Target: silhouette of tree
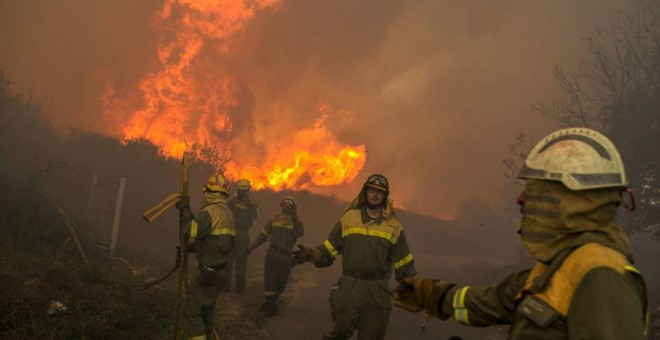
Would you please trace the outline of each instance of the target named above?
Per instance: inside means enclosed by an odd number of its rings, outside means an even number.
[[[615,143],[623,157],[630,183],[635,189],[638,211],[634,214],[624,214],[623,223],[630,232],[650,232],[660,237],[660,164],[656,150],[660,145],[660,56],[660,0],[637,0],[637,14],[617,12],[605,30],[596,30],[595,35],[581,38],[586,52],[585,57],[580,61],[576,72],[568,72],[559,67],[555,68],[554,74],[563,93],[562,99],[547,106],[542,100],[532,105],[534,110],[566,127],[587,127],[601,131]],[[526,135],[521,133],[510,146],[511,154],[504,160],[507,178],[516,173],[533,144]]]

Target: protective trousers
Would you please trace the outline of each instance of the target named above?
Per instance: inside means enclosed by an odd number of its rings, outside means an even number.
[[[231,282],[232,270],[235,270],[235,292],[240,293],[244,292],[246,285],[246,276],[247,260],[248,256],[246,250],[250,243],[249,231],[245,230],[236,229],[236,235],[234,240],[235,244],[228,256],[228,276],[224,287],[224,291],[229,292],[231,289]]]
[[[329,333],[324,335],[322,339],[332,340],[349,339],[357,329],[358,333],[358,339],[384,339],[386,332],[391,310],[391,301],[387,279],[375,280],[363,280],[348,276],[343,276],[336,285],[334,285],[330,294],[330,304],[333,323],[333,330]]]
[[[185,315],[183,319],[183,328],[185,335],[184,339],[198,340],[213,339],[212,335],[213,331],[215,312],[215,306],[217,298],[224,286],[227,276],[227,269],[219,270],[215,278],[209,281],[207,280],[202,281],[201,274],[201,270],[196,270],[183,303]],[[206,281],[208,285],[203,284]]]
[[[279,295],[284,291],[291,271],[292,264],[290,256],[271,247],[269,247],[266,254],[264,272],[264,288],[266,299],[266,311],[272,310],[274,312]]]

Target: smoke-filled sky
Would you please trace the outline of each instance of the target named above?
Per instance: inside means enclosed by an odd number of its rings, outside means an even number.
[[[191,121],[182,121],[179,131],[200,130],[200,125],[213,124],[216,140],[225,143],[236,163],[260,166],[271,154],[302,141],[300,131],[324,132],[333,143],[353,147],[365,146],[366,162],[352,182],[334,186],[304,185],[312,191],[350,200],[369,173],[379,172],[389,177],[395,203],[415,212],[445,218],[455,216],[457,207],[467,199],[481,198],[496,207],[513,200],[514,183],[504,177],[503,159],[518,132],[527,132],[538,138],[558,127],[529,108],[537,100],[553,101],[559,94],[551,72],[557,64],[571,71],[584,53],[580,39],[605,26],[616,9],[628,11],[634,2],[627,0],[503,0],[499,1],[297,0],[236,1],[242,12],[226,7],[210,16],[210,23],[190,29],[190,37],[203,37],[186,68],[198,81],[196,101],[222,92],[217,104],[203,106],[224,112],[226,120],[201,120],[205,112],[190,112]],[[83,128],[122,138],[122,126],[147,106],[140,84],[164,71],[163,48],[180,35],[175,31],[194,18],[175,11],[197,1],[152,0],[132,1],[41,0],[21,1],[0,0],[0,65],[18,93],[30,92],[33,100],[42,103],[53,122],[60,128]],[[223,34],[203,35],[213,22],[224,21]],[[166,2],[174,8],[170,14],[163,9]],[[321,130],[311,128],[321,120],[324,124]],[[204,1],[209,8],[220,1]]]

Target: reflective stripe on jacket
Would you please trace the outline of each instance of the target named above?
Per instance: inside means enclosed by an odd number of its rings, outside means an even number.
[[[344,213],[327,238],[320,247],[323,258],[314,265],[318,267],[325,267],[331,265],[337,256],[342,255],[342,266],[344,273],[360,273],[357,275],[374,276],[382,275],[389,276],[393,267],[396,274],[396,278],[399,282],[405,277],[413,276],[416,272],[414,266],[414,258],[408,246],[407,241],[400,222],[395,214],[390,214],[386,217],[382,216],[374,219],[370,218],[363,209],[350,209]]]
[[[590,243],[576,249],[567,256],[550,276],[542,275],[554,265],[537,264],[534,269],[512,274],[494,287],[454,287],[449,290],[441,306],[443,314],[451,316],[462,324],[474,326],[484,326],[498,324],[511,324],[508,339],[646,339],[648,327],[648,305],[645,285],[641,274],[628,263],[623,255],[614,250],[598,244]]]

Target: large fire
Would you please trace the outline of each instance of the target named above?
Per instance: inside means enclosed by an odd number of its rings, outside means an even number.
[[[260,189],[264,188],[279,189],[287,188],[300,189],[305,188],[309,182],[320,186],[337,185],[353,179],[364,164],[366,152],[363,145],[355,147],[340,145],[324,125],[327,115],[323,114],[313,126],[296,132],[293,138],[273,147],[276,150],[270,150],[263,166],[246,165],[231,161],[226,164],[225,171],[233,178],[250,178],[254,188]]]
[[[158,147],[164,156],[177,157],[194,145],[214,149],[214,158],[200,151],[205,148],[192,148],[198,152],[197,158],[213,163],[232,179],[249,178],[256,189],[268,188],[278,190],[286,188],[299,189],[309,185],[328,186],[352,181],[364,164],[366,156],[364,145],[350,146],[340,143],[326,126],[329,105],[322,103],[315,122],[307,127],[300,128],[281,140],[269,140],[263,156],[258,161],[232,153],[233,143],[241,143],[240,139],[227,137],[237,133],[232,117],[242,113],[239,96],[243,90],[228,71],[214,60],[213,55],[231,52],[231,41],[254,16],[256,11],[269,8],[276,9],[279,5],[279,0],[167,0],[156,17],[155,25],[164,32],[158,47],[158,56],[161,67],[160,71],[146,75],[139,83],[141,98],[139,106],[120,100],[111,85],[104,97],[107,117],[123,117],[114,122],[117,135],[124,141],[141,138],[149,140]]]

